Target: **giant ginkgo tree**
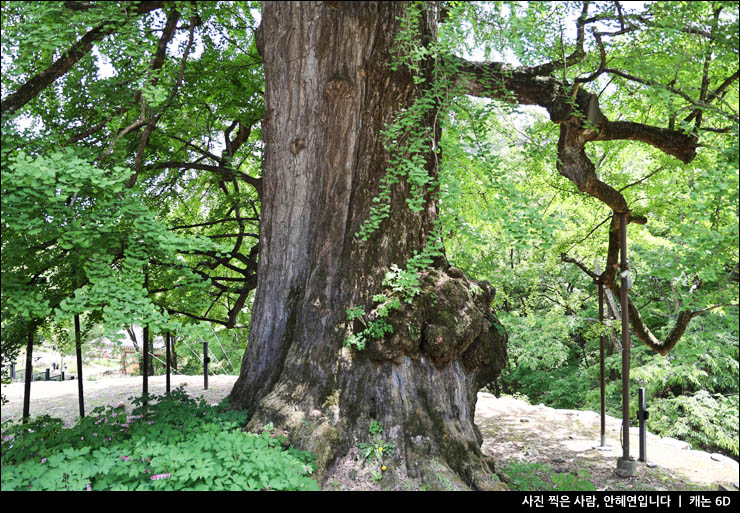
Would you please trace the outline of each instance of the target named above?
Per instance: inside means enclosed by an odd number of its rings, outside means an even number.
[[[8,14],[19,62],[3,86],[3,129],[13,133],[13,146],[3,153],[10,162],[20,162],[19,115],[36,116],[56,144],[73,147],[95,166],[123,176],[124,196],[144,202],[174,233],[208,236],[217,246],[194,242],[172,255],[173,240],[161,236],[148,245],[137,272],[149,274],[156,305],[168,314],[235,326],[255,290],[250,332],[240,376],[229,397],[233,406],[250,410],[252,430],[271,423],[297,445],[314,452],[322,482],[352,463],[357,445],[376,437],[375,455],[383,457],[385,475],[439,484],[439,476],[476,489],[500,488],[493,461],[484,456],[474,414],[478,389],[496,377],[505,362],[507,336],[490,307],[495,285],[470,279],[446,262],[440,209],[444,152],[440,145],[442,131],[457,122],[451,108],[458,97],[472,96],[544,108],[559,131],[554,170],[632,223],[646,223],[646,212],[633,212],[623,193],[598,176],[590,148],[619,141],[646,145],[682,164],[691,163],[706,135],[737,134],[737,13],[725,3],[657,3],[629,9],[618,2],[475,4],[436,2],[265,2],[258,30],[248,7],[233,3],[147,2],[123,5],[91,2],[62,2],[52,7],[80,22],[54,31],[46,8],[25,5]],[[472,36],[498,50],[509,60],[477,61],[466,52]],[[633,311],[636,332],[658,352],[667,352],[681,333],[659,342]],[[53,42],[34,46],[24,41],[23,17],[33,20]],[[639,102],[661,113],[621,120],[620,102]],[[102,78],[93,47],[113,64],[114,76]],[[26,130],[39,154],[54,149]],[[602,279],[617,291],[612,266]],[[203,278],[200,287],[180,276]]]
[[[646,144],[687,164],[695,158],[701,127],[711,119],[725,122],[717,131],[737,129],[736,94],[726,95],[739,76],[728,60],[734,49],[720,25],[736,26],[736,17],[722,18],[722,5],[704,9],[652,7],[639,14],[626,12],[618,2],[594,6],[584,1],[575,20],[575,37],[567,51],[561,39],[561,56],[518,67],[501,62],[474,62],[452,53],[439,4],[330,3],[264,5],[260,47],[265,67],[265,150],[260,263],[253,323],[241,376],[230,397],[235,403],[254,410],[253,423],[275,421],[316,451],[322,466],[331,464],[365,433],[372,418],[382,420],[403,472],[413,477],[431,475],[436,464],[448,467],[472,487],[491,486],[473,419],[477,389],[499,371],[505,352],[505,341],[486,306],[493,292],[487,285],[470,282],[457,269],[447,269],[440,247],[436,197],[440,134],[451,97],[470,95],[544,107],[560,131],[557,153],[557,172],[631,222],[645,223],[647,218],[631,211],[622,193],[598,177],[585,145],[602,141],[629,140]],[[639,48],[639,36],[661,31],[707,39],[693,78],[677,71],[677,77],[656,76],[623,51],[615,63],[609,49],[622,45],[621,36],[632,34],[629,45]],[[600,108],[599,90],[590,91],[603,75],[675,96],[686,102],[665,116],[666,126],[617,119]],[[663,343],[647,333],[634,306],[629,306],[637,334],[658,351],[668,351],[693,313],[679,315],[678,326]],[[619,239],[612,229],[608,263],[615,263]],[[616,290],[613,265],[602,279]],[[524,55],[535,53],[540,60],[548,53],[525,49]],[[720,65],[713,61],[715,52],[724,54]],[[690,107],[679,124],[675,117]]]

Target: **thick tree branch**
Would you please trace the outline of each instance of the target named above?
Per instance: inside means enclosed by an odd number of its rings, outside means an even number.
[[[44,89],[66,73],[83,57],[92,49],[93,43],[116,31],[118,25],[114,22],[106,21],[89,31],[64,53],[50,66],[30,79],[14,92],[1,101],[0,110],[3,117],[12,114],[38,95]],[[136,4],[133,14],[144,14],[160,8],[165,4],[161,1],[143,1]],[[79,2],[67,2],[71,4],[79,4]]]
[[[174,36],[180,15],[176,9],[172,9],[167,16],[167,20],[150,67],[150,74],[161,69],[165,60],[167,47]],[[148,144],[149,137],[155,128],[157,122],[168,105],[168,101],[162,111],[156,115],[148,122],[141,135],[137,152],[134,164],[134,172],[126,184],[128,188],[133,187],[136,181],[143,159],[144,152]],[[183,65],[189,53],[193,38],[194,24],[191,28],[190,39],[185,51],[183,58]],[[179,79],[168,98],[172,99],[179,85]],[[155,75],[152,81],[152,86],[156,86],[160,76]]]
[[[645,324],[636,306],[629,300],[629,308],[630,324],[635,335],[650,348],[657,353],[664,356],[670,352],[686,331],[691,320],[696,317],[721,306],[728,306],[728,304],[719,304],[700,310],[695,311],[689,310],[682,310],[678,315],[674,326],[663,341],[658,340]],[[729,304],[729,306],[738,306],[735,304]]]
[[[638,309],[630,299],[628,299],[628,306],[631,328],[636,337],[657,353],[664,356],[670,352],[683,335],[692,319],[721,306],[737,306],[736,304],[728,303],[717,304],[700,310],[683,310],[678,313],[674,326],[663,341],[659,340],[646,325]],[[611,293],[621,301],[621,289],[617,283],[616,276],[618,267],[619,241],[618,217],[614,215],[610,231],[609,249],[607,257],[607,266],[605,270],[600,276],[593,272],[584,264],[576,259],[561,254],[561,259],[565,262],[572,263],[596,281],[601,280]],[[610,307],[615,310],[614,306]]]
[[[628,205],[621,193],[599,179],[595,171],[595,167],[586,154],[585,146],[588,142],[612,140],[634,140],[646,143],[684,162],[690,162],[696,155],[697,140],[695,135],[687,135],[682,132],[626,121],[609,121],[600,108],[597,96],[577,87],[571,87],[552,77],[534,76],[528,72],[514,69],[500,63],[474,63],[455,57],[459,71],[457,85],[467,94],[500,99],[521,104],[532,104],[544,107],[548,112],[552,121],[560,125],[557,168],[559,172],[573,182],[581,192],[587,193],[601,200],[616,212],[628,212]]]
[[[505,101],[539,105],[547,109],[551,120],[560,125],[557,170],[575,184],[581,192],[585,192],[601,200],[617,213],[627,213],[629,222],[645,224],[646,218],[632,214],[622,193],[597,178],[594,165],[584,150],[587,142],[614,140],[633,140],[647,143],[687,164],[695,158],[697,145],[696,136],[672,130],[626,121],[609,121],[600,109],[597,96],[577,88],[577,84],[571,89],[568,85],[551,77],[536,76],[525,71],[512,69],[500,63],[472,63],[459,58],[457,65],[461,72],[457,83],[468,94],[501,99]],[[683,334],[689,321],[699,313],[690,311],[681,312],[673,329],[664,342],[659,342],[645,325],[635,306],[629,301],[631,322],[635,335],[659,354],[667,354]],[[563,254],[563,261],[574,263],[593,279],[600,280],[619,298],[619,288],[615,278],[618,266],[619,244],[618,216],[612,216],[606,270],[599,277],[583,264]],[[602,63],[596,74],[610,72],[647,85],[657,85],[649,81],[604,67],[605,57],[602,50]],[[697,103],[682,92],[667,88],[696,105],[704,108],[707,98]]]
[[[639,123],[623,121],[616,121],[612,122],[605,120],[598,135],[591,140],[597,141],[616,140],[632,140],[646,143],[676,158],[685,163],[691,162],[696,155],[697,139],[695,135]]]

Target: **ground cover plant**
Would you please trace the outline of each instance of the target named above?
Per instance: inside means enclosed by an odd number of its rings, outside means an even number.
[[[518,491],[596,491],[596,486],[590,481],[591,477],[587,471],[578,471],[574,474],[554,472],[550,466],[545,464],[521,462],[513,460],[502,466],[501,471],[506,477],[510,489]]]
[[[2,426],[2,490],[8,490],[269,490],[317,490],[319,485],[310,477],[314,469],[312,454],[289,447],[284,437],[277,436],[268,428],[257,434],[242,431],[247,412],[229,410],[226,400],[214,406],[191,398],[180,388],[165,396],[150,395],[146,405],[140,397],[135,400],[137,407],[128,413],[123,404],[98,408],[72,428],[64,429],[60,420],[43,415],[26,424],[7,422]]]

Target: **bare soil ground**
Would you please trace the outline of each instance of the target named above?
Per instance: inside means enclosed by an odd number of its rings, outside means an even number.
[[[647,463],[638,462],[636,478],[619,478],[615,473],[617,458],[622,456],[621,435],[621,419],[606,416],[606,443],[610,450],[595,449],[600,443],[600,415],[593,411],[559,410],[540,405],[536,406],[510,397],[497,397],[486,393],[479,393],[476,411],[476,422],[484,438],[483,452],[494,457],[499,468],[514,460],[547,464],[556,472],[567,472],[575,475],[577,471],[587,471],[598,490],[718,490],[718,484],[735,491],[739,476],[737,462],[725,456],[690,449],[689,444],[672,438],[664,438],[648,433],[646,448]],[[630,453],[636,460],[639,453],[639,436],[637,428],[630,428]]]
[[[716,490],[720,484],[733,491],[739,479],[738,463],[730,458],[693,450],[684,442],[648,434],[647,459],[650,464],[638,463],[637,477],[625,479],[617,477],[615,473],[617,458],[621,456],[620,432],[621,420],[607,416],[607,443],[611,450],[598,450],[600,425],[598,413],[588,411],[557,410],[540,405],[534,406],[513,398],[480,393],[476,411],[476,421],[484,438],[483,451],[494,457],[500,469],[513,460],[547,464],[556,472],[587,471],[598,490]],[[47,382],[32,382],[31,395],[31,416],[46,414],[62,419],[68,427],[78,420],[77,381]],[[98,406],[118,404],[141,393],[142,377],[113,377],[84,382],[86,412]],[[202,376],[171,376],[172,388],[183,385],[186,392],[195,397],[202,396],[210,403],[216,403],[229,394],[237,376],[209,376],[209,389],[204,391]],[[23,397],[23,383],[2,385],[2,393],[10,401],[2,407],[1,420],[19,419],[22,413]],[[165,376],[149,377],[149,393],[160,394],[165,393]],[[630,438],[631,455],[638,455],[638,435],[635,429]]]
[[[79,419],[78,384],[76,380],[63,382],[47,381],[36,381],[31,383],[30,417],[46,414],[64,421],[65,426],[72,426]],[[85,411],[90,412],[97,406],[112,405],[124,402],[129,410],[132,406],[130,399],[141,394],[143,377],[120,376],[98,379],[92,381],[82,380],[85,398]],[[238,376],[223,375],[209,376],[209,390],[203,390],[204,382],[202,376],[171,375],[171,389],[182,385],[187,393],[194,397],[203,396],[209,404],[215,404],[228,395]],[[10,401],[2,407],[1,420],[20,419],[22,415],[24,383],[13,383],[8,385],[2,384],[2,394]],[[150,394],[162,395],[166,392],[165,376],[150,376],[148,385]]]

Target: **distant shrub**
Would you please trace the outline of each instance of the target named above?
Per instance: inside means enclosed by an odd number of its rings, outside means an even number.
[[[692,396],[682,396],[666,399],[655,399],[650,408],[649,426],[651,431],[660,435],[674,437],[691,443],[693,448],[726,453],[738,457],[738,442],[740,435],[738,416],[738,395],[725,396],[718,394],[713,395],[705,391],[701,391]]]

